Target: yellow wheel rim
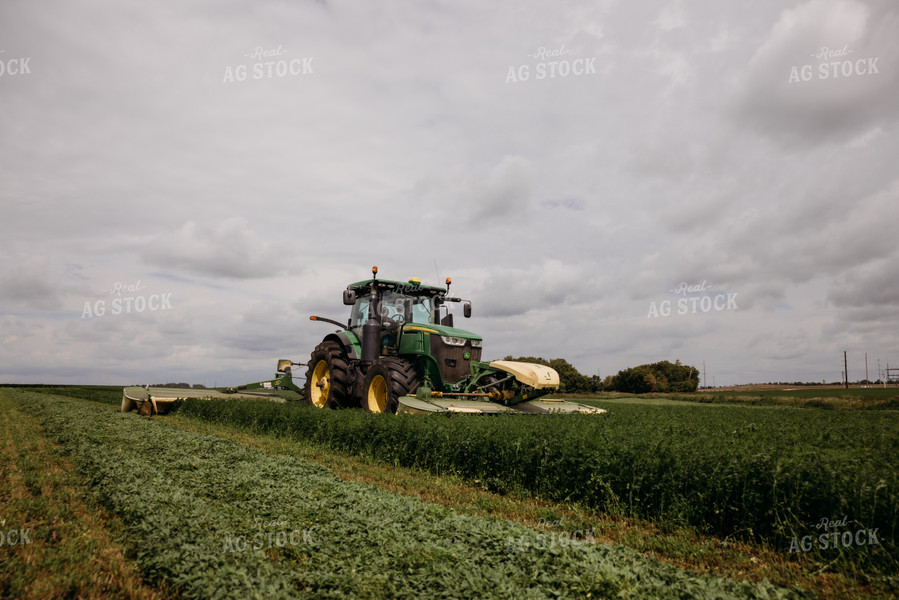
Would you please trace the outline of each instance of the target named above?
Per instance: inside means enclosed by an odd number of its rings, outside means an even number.
[[[385,412],[387,405],[387,384],[385,379],[382,375],[377,375],[372,378],[369,386],[367,396],[368,407],[369,411],[378,413]]]
[[[322,360],[316,364],[311,377],[310,394],[313,405],[323,409],[326,405],[330,391],[330,370],[326,361]]]

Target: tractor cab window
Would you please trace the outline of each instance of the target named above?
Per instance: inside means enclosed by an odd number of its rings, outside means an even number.
[[[382,294],[379,310],[381,320],[398,324],[411,323],[426,324],[431,323],[432,307],[432,301],[430,297],[426,296],[406,294],[390,291],[386,291]]]
[[[382,324],[387,321],[397,324],[411,323],[428,324],[432,323],[433,305],[433,300],[430,296],[405,294],[388,290],[381,294],[376,316]],[[358,297],[351,311],[350,320],[350,328],[361,328],[368,319],[370,297],[365,294]]]
[[[378,308],[380,318],[382,322],[389,321],[396,323],[404,323],[411,320],[410,307],[405,296],[390,291],[386,291],[382,294],[380,305]]]
[[[358,296],[354,305],[351,311],[350,322],[350,328],[361,328],[363,324],[367,321],[368,317],[369,298],[366,294],[365,296]]]
[[[412,303],[412,323],[427,324],[432,323],[433,305],[433,298],[429,296],[410,296]]]

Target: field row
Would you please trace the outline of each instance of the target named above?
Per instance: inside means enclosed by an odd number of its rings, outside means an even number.
[[[308,440],[339,451],[439,474],[456,474],[501,493],[513,490],[555,501],[578,502],[610,514],[647,519],[669,527],[692,526],[705,533],[762,541],[787,553],[796,551],[794,542],[815,534],[814,548],[798,550],[818,554],[821,562],[837,561],[850,567],[887,573],[897,571],[896,535],[899,529],[899,476],[894,465],[899,448],[899,422],[891,411],[835,411],[723,406],[710,407],[608,403],[609,413],[600,417],[576,415],[524,417],[518,415],[475,418],[464,416],[429,418],[370,414],[363,411],[320,411],[303,405],[254,402],[186,400],[178,409],[181,414],[252,431]],[[843,523],[839,533],[871,531],[865,544],[830,543],[823,549],[816,539],[823,533],[822,521]]]
[[[169,427],[160,419],[147,419],[95,405],[27,391],[6,392],[42,421],[48,435],[61,443],[101,501],[121,519],[143,575],[149,583],[173,585],[184,597],[243,597],[470,598],[629,597],[638,598],[798,598],[798,593],[764,584],[736,583],[695,576],[646,558],[626,548],[597,545],[583,539],[548,539],[546,535],[508,521],[467,516],[357,483],[341,481],[328,469],[289,457],[273,456],[224,440]]]

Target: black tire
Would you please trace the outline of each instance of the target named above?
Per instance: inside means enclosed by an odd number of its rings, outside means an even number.
[[[340,345],[336,342],[326,339],[315,348],[308,363],[304,393],[306,401],[311,405],[321,408],[346,408],[359,405],[348,393],[348,360]]]
[[[372,412],[382,412],[397,413],[398,401],[401,396],[413,394],[421,384],[412,364],[396,358],[381,358],[370,366],[365,377],[361,401],[362,407]]]

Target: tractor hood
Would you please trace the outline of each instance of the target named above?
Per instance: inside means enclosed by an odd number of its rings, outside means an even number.
[[[466,330],[448,326],[433,324],[424,324],[410,323],[403,326],[403,332],[421,331],[426,333],[437,334],[441,336],[448,337],[458,338],[466,340],[481,341],[482,337]]]

